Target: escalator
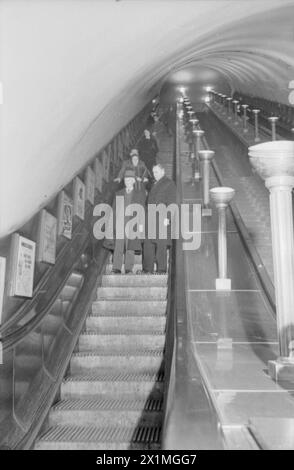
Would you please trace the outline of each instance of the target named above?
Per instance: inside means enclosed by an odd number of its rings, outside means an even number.
[[[35,446],[36,450],[51,449],[160,449],[161,428],[163,409],[164,371],[163,365],[164,355],[166,313],[167,275],[110,275],[111,263],[102,278],[102,284],[97,293],[97,300],[93,302],[91,314],[87,317],[85,329],[79,338],[76,350],[70,361],[70,370],[61,385],[60,399],[49,413],[49,429],[41,435]],[[141,267],[138,259],[136,269]]]
[[[294,416],[294,404],[288,400],[288,390],[270,382],[264,371],[268,359],[274,358],[277,353],[274,306],[267,295],[273,288],[270,282],[266,287],[259,275],[261,270],[271,272],[271,259],[265,256],[259,267],[252,262],[250,243],[257,247],[259,261],[264,248],[271,245],[267,233],[266,201],[256,176],[251,173],[244,154],[236,158],[238,145],[209,113],[197,113],[201,124],[206,131],[207,142],[203,141],[201,145],[218,149],[216,165],[210,176],[210,187],[224,184],[236,187],[240,219],[232,209],[228,215],[229,273],[232,280],[232,292],[218,295],[214,286],[217,270],[217,218],[214,210],[211,218],[202,218],[202,242],[199,250],[183,251],[181,240],[175,241],[169,252],[169,275],[111,275],[111,258],[98,246],[87,258],[82,250],[83,262],[79,261],[73,268],[58,297],[39,323],[12,345],[10,361],[5,361],[7,394],[3,412],[13,411],[2,418],[2,448],[75,449],[258,449],[266,447],[255,428],[262,429],[257,420],[269,417],[262,403],[272,407],[270,417],[277,418],[282,409],[282,416]],[[187,145],[181,128],[177,122],[177,139],[173,139],[163,131],[159,138],[161,159],[168,167],[167,175],[177,181],[180,203],[202,203],[202,183],[191,186],[191,171]],[[264,211],[264,226],[256,233],[258,218]],[[136,255],[135,271],[141,268],[141,257]],[[39,402],[32,404],[31,396],[35,396],[39,386]],[[281,400],[282,408],[277,408],[277,400]],[[250,239],[250,226],[255,237]],[[31,376],[39,379],[30,382]]]

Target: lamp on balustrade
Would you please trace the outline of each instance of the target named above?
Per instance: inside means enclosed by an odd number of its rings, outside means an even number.
[[[235,193],[235,190],[229,187],[215,187],[210,190],[211,199],[215,203],[218,213],[218,277],[216,280],[216,290],[231,290],[231,279],[228,278],[227,273],[227,240],[226,217],[226,210]]]
[[[226,100],[227,96],[224,94],[222,94],[222,105],[223,107],[222,114],[226,114]]]
[[[226,100],[227,100],[228,108],[227,110],[228,120],[231,120],[232,119],[231,114],[231,107],[232,97],[227,97]]]
[[[273,116],[269,117],[268,119],[271,125],[272,141],[275,141],[276,139],[276,122],[278,121],[279,117]]]
[[[254,116],[254,122],[255,136],[254,138],[255,142],[259,142],[260,140],[259,133],[258,116],[260,112],[260,109],[255,108],[251,110]]]
[[[243,132],[246,133],[248,132],[247,121],[248,120],[247,115],[247,111],[248,105],[246,104],[242,104],[241,106],[243,109]]]
[[[192,178],[198,181],[201,177],[200,170],[201,170],[199,157],[199,152],[200,148],[201,140],[205,133],[203,130],[199,129],[195,129],[194,131],[193,129],[194,139],[194,156],[195,158],[194,165],[192,165]]]
[[[238,105],[239,101],[237,100],[233,100],[232,102],[234,105],[234,109],[235,119],[234,124],[237,125],[239,124],[238,115]]]
[[[199,150],[198,152],[200,160],[202,164],[202,173],[203,177],[202,180],[203,186],[202,184],[203,194],[203,201],[202,216],[211,216],[212,214],[211,207],[210,209],[209,202],[209,183],[210,163],[213,158],[214,158],[215,152],[211,150]]]
[[[192,128],[193,132],[194,130],[196,127],[196,126],[199,122],[200,121],[196,118],[190,118],[190,123],[192,123]]]

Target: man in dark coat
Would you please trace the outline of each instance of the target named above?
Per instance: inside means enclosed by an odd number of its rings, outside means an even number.
[[[113,219],[115,238],[113,261],[113,268],[112,273],[117,274],[121,272],[123,261],[123,256],[125,259],[125,274],[132,273],[134,262],[135,251],[141,251],[144,237],[145,215],[145,207],[146,193],[147,192],[135,189],[135,173],[131,170],[126,170],[124,176],[125,188],[117,192],[113,206]],[[138,214],[138,218],[140,221],[137,228],[136,233],[141,232],[140,236],[133,237],[132,233],[126,233],[126,224],[133,219],[134,215],[125,215],[128,207],[131,204],[136,204],[142,206],[142,220],[140,220],[140,214]],[[120,239],[115,231],[116,227],[116,217],[118,213],[121,225],[120,230],[124,234]],[[122,209],[117,207],[117,197],[120,196],[124,198],[124,215],[118,212]],[[109,248],[109,240],[107,240],[105,247]]]
[[[143,272],[150,273],[154,272],[154,260],[157,265],[157,273],[167,273],[167,249],[171,244],[171,239],[173,235],[171,231],[174,221],[177,199],[177,193],[175,183],[166,176],[164,167],[160,164],[153,166],[153,174],[155,179],[155,183],[150,191],[147,203],[147,209],[146,238],[144,242]],[[154,214],[154,205],[162,204],[166,207],[170,206],[172,212],[166,212],[164,218],[160,217],[159,213]],[[162,237],[161,232],[165,233],[163,225],[166,227],[166,236]],[[152,230],[155,236],[151,235]]]
[[[138,146],[139,154],[141,159],[145,164],[149,172],[152,174],[152,169],[153,167],[156,163],[156,158],[158,151],[158,147],[156,139],[153,137],[148,129],[144,129],[144,134],[140,140],[139,139]]]

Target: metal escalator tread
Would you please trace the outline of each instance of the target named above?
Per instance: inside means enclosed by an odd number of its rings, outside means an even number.
[[[102,331],[90,329],[92,330],[87,330],[82,333],[83,336],[113,336],[111,335],[118,336],[127,336],[132,335],[141,336],[148,335],[157,336],[164,335],[166,331],[162,330],[137,330],[139,331],[133,330],[126,330],[122,331],[117,329],[113,329],[106,331],[100,332]]]
[[[52,409],[53,411],[66,410],[93,410],[97,409],[106,410],[127,410],[162,411],[163,405],[163,399],[150,398],[146,400],[144,399],[109,399],[104,397],[92,399],[69,399],[63,400],[57,403]]]
[[[98,312],[92,312],[90,316],[87,318],[96,317],[102,318],[105,317],[122,317],[126,319],[131,317],[135,317],[137,315],[134,313],[135,314],[131,313],[122,314],[121,312],[117,311],[104,311],[100,313]],[[166,316],[166,312],[163,313],[154,311],[153,312],[143,313],[141,315],[139,311],[138,314],[139,315],[143,317],[151,317]]]
[[[106,371],[102,369],[93,373],[88,373],[82,374],[72,375],[64,379],[65,382],[81,381],[85,381],[89,382],[93,381],[124,382],[164,382],[164,372],[162,371],[155,373],[150,372],[140,373],[127,372],[111,371]]]
[[[153,426],[139,426],[135,429],[132,427],[94,426],[89,426],[85,427],[79,426],[74,426],[58,425],[52,427],[44,434],[40,438],[40,442],[83,442],[87,443],[92,442],[131,442],[139,444],[142,443],[160,443],[161,427],[157,425]]]
[[[120,348],[119,350],[114,349],[110,350],[105,349],[98,350],[100,349],[95,349],[95,351],[83,351],[74,353],[72,357],[85,357],[92,356],[90,357],[101,356],[116,356],[118,357],[127,355],[128,356],[135,356],[140,357],[153,356],[157,357],[162,355],[164,348],[152,349],[124,349]]]

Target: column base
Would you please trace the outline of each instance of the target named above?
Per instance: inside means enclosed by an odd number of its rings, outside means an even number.
[[[282,357],[277,358],[279,359],[268,361],[268,372],[270,376],[273,380],[277,382],[282,381],[289,381],[294,383],[294,358]]]
[[[232,338],[227,338],[223,337],[225,338],[219,338],[217,341],[217,349],[232,349]]]
[[[259,137],[255,137],[254,140],[256,142],[260,142],[261,139]]]
[[[248,133],[248,129],[243,129],[243,133],[245,134]]]
[[[202,216],[204,217],[208,217],[212,216],[212,209],[210,208],[204,208],[206,207],[202,208]]]
[[[227,278],[218,278],[215,280],[215,284],[216,290],[231,290],[231,279]]]

